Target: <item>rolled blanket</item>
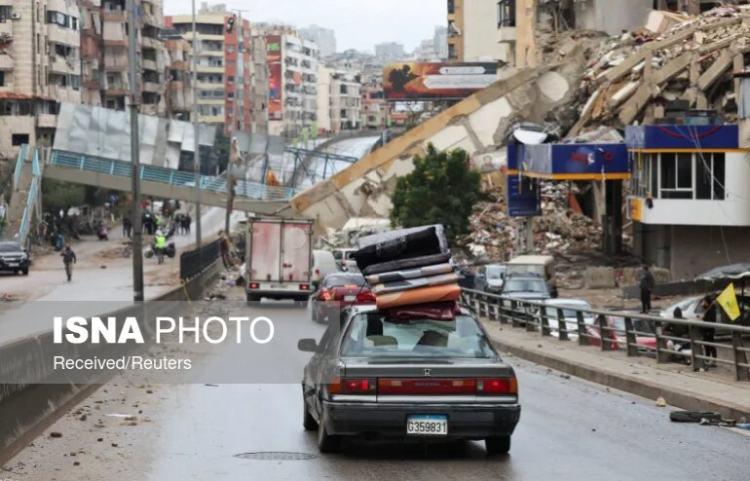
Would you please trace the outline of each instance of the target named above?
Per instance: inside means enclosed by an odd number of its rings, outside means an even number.
[[[365,276],[369,276],[403,270],[415,269],[438,264],[443,264],[449,262],[451,258],[450,252],[440,254],[390,261],[371,265],[361,271]]]
[[[382,295],[377,295],[377,305],[378,309],[386,309],[404,306],[440,302],[447,302],[456,301],[460,298],[461,288],[456,284],[450,284],[448,285],[434,286]]]
[[[453,266],[449,263],[444,264],[427,266],[415,269],[390,272],[368,276],[366,280],[370,285],[385,284],[424,277],[435,276],[443,274],[448,274],[454,271]]]
[[[371,290],[376,296],[403,291],[411,290],[431,286],[438,286],[457,283],[460,277],[457,273],[451,273],[435,276],[425,277],[414,279],[410,279],[384,284],[375,285]]]

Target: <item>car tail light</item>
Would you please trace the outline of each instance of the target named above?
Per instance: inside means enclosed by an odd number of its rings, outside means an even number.
[[[322,301],[329,301],[333,299],[333,294],[330,290],[326,289],[325,289],[320,292],[319,296],[319,300]]]
[[[382,395],[467,395],[476,393],[476,385],[477,383],[475,379],[378,379],[378,393]]]
[[[518,386],[516,377],[504,378],[482,379],[477,379],[477,395],[518,395]]]
[[[358,293],[356,300],[357,303],[362,304],[371,304],[376,303],[377,300],[375,296],[372,292],[368,291],[366,291]]]
[[[308,284],[300,284],[299,286],[299,290],[306,291],[310,290],[310,285]]]
[[[254,290],[260,289],[259,288],[259,284],[257,283],[250,283],[249,285],[249,289]]]
[[[328,390],[330,394],[375,394],[377,389],[377,380],[366,378],[344,378],[334,377],[328,385]]]

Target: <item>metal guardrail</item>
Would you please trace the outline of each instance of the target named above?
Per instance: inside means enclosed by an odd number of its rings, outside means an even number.
[[[130,178],[132,174],[131,164],[128,162],[92,157],[60,151],[53,151],[48,164],[73,169],[113,176]],[[296,190],[292,188],[272,186],[250,181],[241,180],[236,183],[235,196],[256,200],[282,201],[290,199],[296,194]],[[148,165],[140,165],[140,176],[143,181],[155,182],[177,187],[195,187],[196,177],[194,173],[181,171],[164,167]],[[198,179],[200,189],[206,191],[222,194],[227,194],[228,190],[226,178],[201,175]]]
[[[700,362],[715,362],[733,367],[737,381],[750,381],[750,347],[745,347],[745,341],[750,338],[750,327],[740,325],[665,318],[626,312],[551,306],[544,303],[510,298],[475,290],[463,289],[461,303],[479,316],[533,332],[539,332],[542,337],[557,337],[562,343],[576,339],[582,346],[597,346],[603,351],[624,350],[629,357],[645,355],[655,358],[657,363],[688,362],[698,371]],[[705,347],[712,347],[725,356],[710,357],[705,354]],[[621,319],[623,327],[616,327],[612,319]],[[575,314],[575,318],[565,317],[565,311]],[[684,350],[676,350],[679,345],[691,347]],[[554,310],[555,316],[550,316],[548,310]],[[714,332],[712,336],[704,336],[708,332]],[[726,343],[715,339],[729,339]]]
[[[180,255],[180,278],[183,280],[189,280],[200,274],[220,258],[220,239],[212,242],[192,251],[184,252]]]

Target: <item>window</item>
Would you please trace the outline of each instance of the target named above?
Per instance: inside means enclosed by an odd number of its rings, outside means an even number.
[[[5,86],[5,72],[1,71],[0,72],[0,87]]]
[[[25,144],[29,144],[29,134],[12,134],[12,145],[15,146],[20,146]]]
[[[12,10],[13,10],[12,6],[6,5],[0,5],[0,23],[4,23],[12,19]]]
[[[683,154],[665,153],[661,155],[660,172],[660,182],[661,192],[660,197],[666,199],[693,199],[693,169],[692,154]]]
[[[500,0],[497,5],[498,5],[498,27],[516,27],[516,9],[515,0]]]
[[[454,14],[455,12],[455,0],[448,0],[447,5],[448,10],[448,14]]]
[[[453,60],[457,59],[455,44],[450,44],[448,45],[449,55],[449,59]]]

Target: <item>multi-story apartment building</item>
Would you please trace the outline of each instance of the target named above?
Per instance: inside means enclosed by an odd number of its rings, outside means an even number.
[[[317,127],[319,135],[327,135],[333,131],[333,127],[331,115],[331,84],[333,80],[334,69],[321,64],[318,66],[317,85]]]
[[[361,78],[359,74],[349,71],[335,71],[332,75],[332,80],[330,86],[331,110],[331,123],[334,131],[339,132],[345,130],[356,130],[360,128],[362,102],[361,93]]]
[[[265,37],[252,30],[251,47],[252,76],[251,87],[252,133],[268,134],[268,109],[269,81],[266,48],[266,41]]]
[[[405,59],[406,55],[403,44],[395,42],[388,42],[375,45],[375,58],[382,64]]]
[[[190,121],[193,102],[193,97],[190,59],[192,54],[190,44],[180,33],[173,29],[166,29],[162,34],[165,44],[167,56],[167,90],[165,94],[166,111],[167,117]]]
[[[565,2],[550,2],[538,0],[447,0],[448,14],[448,39],[449,59],[458,62],[497,61],[509,63],[520,67],[537,65],[540,60],[540,54],[537,48],[536,36],[540,22],[551,28],[575,28],[604,31],[612,35],[643,26],[654,4],[654,0],[580,0]]]
[[[259,25],[258,28],[265,33],[269,82],[269,92],[268,113],[270,134],[294,138],[306,133],[311,134],[317,132],[318,91],[317,87],[318,79],[319,51],[316,44],[302,38],[296,30],[288,26],[270,25]]]
[[[314,25],[299,30],[300,35],[305,39],[317,44],[318,46],[321,58],[327,58],[333,55],[337,52],[337,42],[334,30]]]
[[[81,102],[80,21],[78,3],[70,0],[41,0],[33,2],[18,0],[0,0],[0,161],[11,159],[16,155],[21,144],[52,144],[59,102]]]
[[[385,100],[382,79],[382,75],[378,77],[373,76],[368,79],[363,76],[363,83],[361,89],[362,104],[360,125],[362,129],[378,130],[382,130],[386,128],[387,120],[387,104]]]
[[[223,6],[205,8],[198,14],[196,23],[198,43],[198,49],[193,46],[192,51],[197,57],[197,81],[193,88],[197,89],[198,99],[199,121],[205,123],[223,125],[227,136],[235,129],[247,132],[252,130],[252,109],[251,105],[252,69],[251,55],[252,47],[250,24],[246,19],[241,22],[235,14],[223,10]],[[166,17],[166,24],[180,33],[192,45],[193,29],[192,16],[188,15]]]

